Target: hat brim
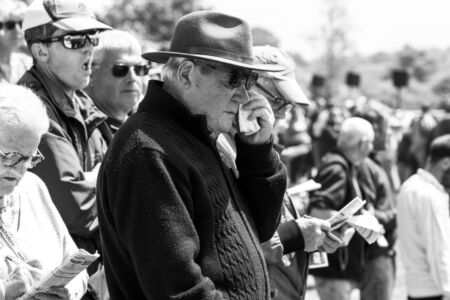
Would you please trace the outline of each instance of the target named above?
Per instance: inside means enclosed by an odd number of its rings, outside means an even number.
[[[202,59],[212,61],[223,63],[229,65],[236,66],[245,69],[249,69],[259,71],[277,72],[282,71],[286,68],[282,65],[274,64],[249,64],[225,58],[215,56],[196,54],[192,54],[179,52],[163,51],[156,51],[154,52],[147,52],[142,54],[143,58],[148,60],[153,61],[160,63],[166,63],[170,57],[181,57]]]
[[[69,18],[62,19],[52,23],[56,27],[57,27],[66,31],[73,31],[77,32],[93,30],[97,30],[101,31],[105,30],[109,30],[113,29],[109,26],[100,22],[93,18],[85,17],[73,17]]]
[[[294,102],[300,105],[306,106],[310,105],[310,101],[295,79],[288,77],[283,76],[282,79],[278,78],[273,78],[272,80],[275,86],[282,96],[286,99]]]

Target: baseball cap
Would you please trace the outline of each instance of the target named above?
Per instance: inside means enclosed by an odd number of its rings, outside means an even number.
[[[310,101],[295,79],[295,63],[291,57],[287,53],[280,49],[270,46],[255,46],[253,49],[253,54],[257,63],[270,64],[277,64],[285,67],[285,70],[278,72],[265,72],[261,73],[261,77],[270,78],[277,89],[285,99],[303,105],[309,105]]]
[[[76,0],[35,0],[28,8],[24,16],[22,27],[25,32],[28,29],[51,23],[53,25],[58,28],[71,32],[78,32],[92,30],[105,30],[112,29],[111,27],[96,20],[95,16],[91,10],[83,2]]]

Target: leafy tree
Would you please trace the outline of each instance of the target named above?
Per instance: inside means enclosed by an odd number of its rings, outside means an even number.
[[[437,63],[436,59],[434,58],[425,51],[421,50],[417,50],[410,47],[405,47],[399,54],[398,59],[400,67],[411,70],[412,75],[420,82],[426,82],[431,74],[432,74],[436,71]]]
[[[176,21],[182,16],[188,13],[199,10],[208,9],[199,5],[199,0],[167,0],[163,1],[159,0],[116,0],[113,6],[108,10],[104,16],[100,16],[105,22],[115,28],[129,29],[143,37],[150,40],[161,43],[168,42],[171,38]]]

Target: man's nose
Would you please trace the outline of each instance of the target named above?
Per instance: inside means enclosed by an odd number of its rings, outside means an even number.
[[[234,96],[233,95],[233,100],[239,103],[240,104],[244,104],[248,102],[250,98],[249,97],[248,92],[245,88],[244,85],[243,85],[236,89],[236,92]]]

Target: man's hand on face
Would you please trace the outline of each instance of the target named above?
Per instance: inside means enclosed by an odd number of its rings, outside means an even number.
[[[249,144],[263,144],[270,140],[275,120],[273,112],[269,103],[265,97],[251,90],[247,91],[249,99],[249,101],[242,105],[243,109],[250,110],[249,120],[257,119],[260,126],[261,127],[259,131],[251,135],[247,135],[239,134],[241,140]]]

